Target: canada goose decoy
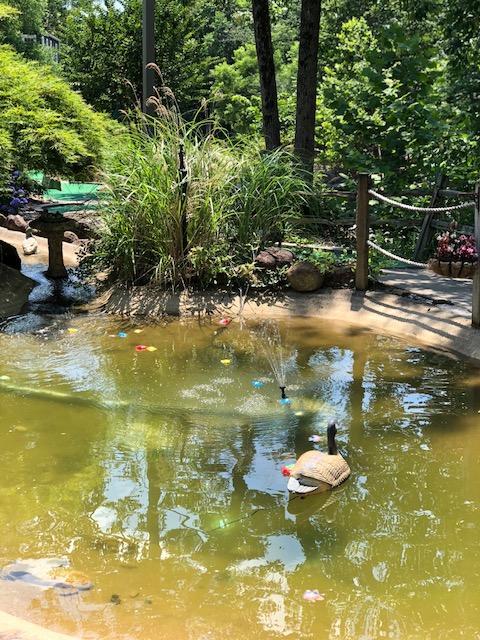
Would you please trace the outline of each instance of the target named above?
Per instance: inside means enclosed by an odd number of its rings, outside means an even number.
[[[22,248],[24,255],[28,256],[29,255],[33,255],[37,253],[38,245],[37,240],[33,237],[33,233],[32,228],[28,227],[25,232],[25,238],[22,243]]]
[[[298,494],[307,494],[317,491],[324,491],[332,489],[338,486],[348,478],[351,472],[347,462],[338,452],[335,438],[337,431],[335,422],[330,421],[327,428],[328,444],[328,454],[315,450],[308,451],[302,454],[291,469],[287,487],[290,492]]]

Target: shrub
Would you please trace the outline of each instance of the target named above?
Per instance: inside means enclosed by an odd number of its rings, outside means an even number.
[[[224,138],[203,134],[201,125],[183,123],[176,114],[164,112],[162,117],[146,122],[142,118],[133,117],[126,132],[117,136],[106,163],[103,209],[105,228],[97,249],[97,258],[103,263],[112,266],[121,279],[131,282],[155,281],[166,287],[196,281],[206,285],[220,277],[230,278],[241,272],[250,272],[246,264],[252,264],[254,253],[275,234],[282,233],[294,218],[299,216],[308,196],[308,191],[297,172],[295,163],[288,153],[280,150],[270,154],[261,154],[258,150],[232,144]],[[179,144],[184,146],[188,169],[187,178],[182,182],[179,171]],[[187,221],[187,238],[184,242],[182,223],[184,215]]]
[[[2,150],[0,166],[0,181],[14,170],[43,170],[53,174],[84,176],[91,176],[100,163],[108,125],[107,119],[94,111],[63,81],[53,74],[49,68],[25,59],[3,44],[0,48],[0,143]]]

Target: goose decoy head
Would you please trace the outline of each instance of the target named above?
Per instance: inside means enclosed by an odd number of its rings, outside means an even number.
[[[330,420],[328,424],[327,430],[328,442],[328,451],[329,455],[337,455],[338,451],[336,443],[335,438],[337,431],[336,424],[334,420]]]

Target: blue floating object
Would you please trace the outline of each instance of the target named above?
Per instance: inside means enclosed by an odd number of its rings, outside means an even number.
[[[251,383],[254,388],[258,389],[263,387],[265,383],[259,380],[253,380]]]
[[[285,405],[289,405],[291,404],[291,400],[288,398],[284,398],[279,400],[280,404]]]
[[[127,333],[122,331],[121,331],[117,333],[118,337],[122,338],[126,338],[127,337]]]

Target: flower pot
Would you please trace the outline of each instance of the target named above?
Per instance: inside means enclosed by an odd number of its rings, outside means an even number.
[[[436,273],[445,277],[458,278],[472,278],[476,268],[476,264],[458,261],[458,262],[441,261],[436,258],[431,258],[428,263],[428,268]]]

